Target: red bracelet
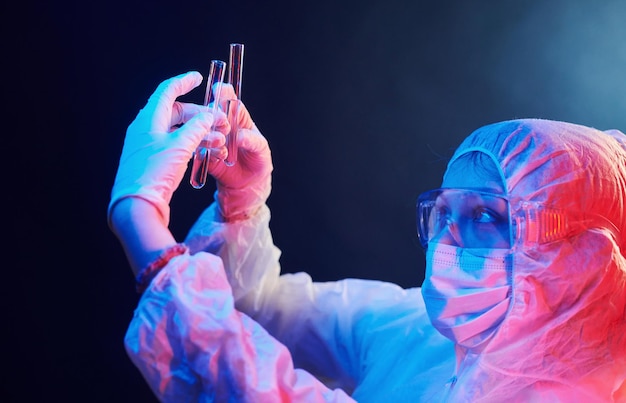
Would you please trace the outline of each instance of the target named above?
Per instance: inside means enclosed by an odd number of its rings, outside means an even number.
[[[157,273],[164,267],[165,267],[170,260],[175,257],[186,253],[189,251],[188,247],[182,242],[164,250],[159,256],[159,257],[139,272],[136,278],[136,289],[139,294],[143,293]]]

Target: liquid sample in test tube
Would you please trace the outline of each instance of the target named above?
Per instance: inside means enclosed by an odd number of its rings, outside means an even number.
[[[243,65],[244,45],[237,43],[230,43],[230,49],[228,71],[228,82],[233,86],[236,98],[239,101],[241,100],[242,75],[243,71]],[[234,102],[229,103],[229,121],[231,128],[229,135],[226,138],[226,146],[228,154],[224,162],[226,165],[231,166],[235,164],[237,160],[237,136],[239,128],[238,125],[238,115],[240,102]],[[234,118],[230,119],[231,115]]]
[[[205,94],[204,105],[212,111],[214,115],[218,108],[220,95],[226,67],[226,63],[219,60],[212,60],[210,66]],[[190,184],[196,189],[200,189],[205,185],[208,174],[208,167],[211,153],[207,134],[198,146],[194,152],[190,180]],[[210,130],[213,131],[213,125]]]

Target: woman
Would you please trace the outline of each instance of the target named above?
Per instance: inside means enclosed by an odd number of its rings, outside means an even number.
[[[420,238],[427,249],[427,274],[422,288],[404,289],[389,283],[353,279],[317,284],[305,273],[280,275],[279,250],[272,244],[266,200],[269,194],[272,167],[269,146],[244,109],[240,115],[239,155],[236,167],[226,168],[222,162],[228,123],[221,114],[215,116],[174,100],[199,84],[202,78],[194,72],[163,82],[129,128],[109,207],[109,223],[124,247],[144,292],[125,338],[128,353],[158,397],[165,401],[229,400],[234,401],[433,401],[512,401],[553,400],[618,401],[626,397],[626,264],[622,254],[623,210],[626,179],[624,136],[566,123],[523,119],[486,126],[471,134],[456,151],[445,174],[441,189],[422,194],[418,206]],[[195,147],[214,122],[219,130],[210,133],[215,156],[208,169],[217,181],[216,202],[205,211],[182,244],[177,244],[167,227],[170,197],[180,182]]]

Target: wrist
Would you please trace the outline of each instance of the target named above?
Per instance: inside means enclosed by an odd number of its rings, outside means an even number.
[[[158,209],[151,203],[141,198],[135,197],[128,197],[118,201],[111,210],[109,222],[112,230],[122,244],[134,274],[138,274],[139,270],[145,267],[157,257],[164,250],[176,244],[175,240]]]

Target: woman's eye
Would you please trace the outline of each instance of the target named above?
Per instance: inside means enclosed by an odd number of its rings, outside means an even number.
[[[485,208],[475,209],[474,220],[475,221],[481,223],[491,223],[495,222],[499,219],[498,218],[493,212]]]

